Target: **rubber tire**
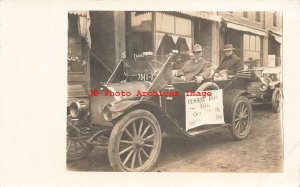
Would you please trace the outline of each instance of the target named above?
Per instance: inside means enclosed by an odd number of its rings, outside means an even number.
[[[87,144],[87,146],[85,150],[79,154],[73,155],[71,155],[67,153],[67,161],[74,161],[79,160],[84,158],[90,154],[94,148],[94,146],[90,144]]]
[[[248,135],[250,131],[252,124],[252,115],[253,117],[252,107],[250,102],[248,98],[244,96],[239,96],[236,100],[233,106],[231,112],[232,110],[232,116],[230,126],[229,126],[232,137],[236,140],[240,140],[245,139]],[[237,108],[237,107],[240,102],[245,102],[248,107],[249,114],[248,114],[250,118],[249,119],[249,123],[247,129],[246,134],[242,135],[238,134],[234,125],[235,119],[235,112]]]
[[[158,121],[154,115],[150,112],[145,110],[139,109],[138,110],[134,110],[130,112],[121,118],[115,125],[111,133],[108,146],[108,155],[112,169],[116,171],[128,171],[120,162],[119,152],[118,148],[119,144],[119,138],[121,137],[124,130],[130,123],[138,119],[143,118],[149,120],[154,125],[157,137],[158,137],[158,141],[155,149],[151,151],[155,153],[151,153],[150,157],[152,157],[150,162],[150,160],[146,161],[149,162],[144,164],[137,170],[134,170],[134,172],[148,171],[151,170],[154,165],[155,165],[159,155],[161,147],[162,138],[161,129]]]
[[[281,96],[280,96],[282,100],[282,92],[281,89],[277,87],[278,88],[275,88],[272,94],[272,108],[273,112],[277,113],[280,112],[282,105],[282,103],[279,103],[280,106],[278,108],[276,105],[276,99],[278,92]]]
[[[206,82],[201,85],[199,87],[196,91],[196,92],[210,90],[218,90],[220,89],[218,85],[216,83],[212,82]]]

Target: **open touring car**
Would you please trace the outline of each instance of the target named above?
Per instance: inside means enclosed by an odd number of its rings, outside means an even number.
[[[172,82],[172,63],[177,55],[172,54],[167,56],[142,55],[130,60],[122,59],[109,79],[106,83],[101,83],[98,88],[92,91],[88,100],[82,99],[72,103],[69,110],[71,119],[67,126],[67,160],[75,160],[83,158],[88,155],[94,147],[107,148],[109,160],[113,169],[119,171],[149,171],[155,164],[160,153],[162,138],[162,132],[178,137],[191,138],[219,128],[228,127],[233,137],[237,140],[246,138],[251,128],[252,114],[252,108],[248,98],[250,95],[247,91],[247,85],[253,81],[252,74],[240,72],[233,79],[215,81],[208,79],[199,84],[195,81],[189,82]],[[148,95],[139,95],[138,92],[144,92]]]
[[[259,68],[253,69],[251,73],[255,74],[257,78],[247,85],[247,91],[250,93],[249,97],[251,104],[255,105],[260,104],[271,104],[273,112],[277,113],[281,111],[283,100],[282,92],[281,73],[281,68],[279,67],[267,67],[263,68]]]

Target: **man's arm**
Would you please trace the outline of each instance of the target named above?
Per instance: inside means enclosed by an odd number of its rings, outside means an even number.
[[[211,72],[212,64],[211,63],[207,61],[208,62],[205,62],[202,72],[199,74],[205,79],[209,78],[209,76]]]

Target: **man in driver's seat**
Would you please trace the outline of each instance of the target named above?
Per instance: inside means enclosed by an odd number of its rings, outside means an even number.
[[[199,44],[195,44],[192,51],[193,53],[193,58],[185,62],[183,68],[179,69],[173,80],[175,82],[188,82],[194,80],[198,83],[201,83],[203,80],[208,78],[211,72],[211,63],[208,61],[202,58],[202,52],[205,50]]]

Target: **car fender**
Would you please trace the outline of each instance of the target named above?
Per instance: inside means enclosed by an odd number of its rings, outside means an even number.
[[[235,103],[238,97],[242,95],[247,97],[250,94],[245,90],[235,89],[225,94],[224,95],[223,99],[224,109],[224,114],[225,122],[231,122],[232,116],[233,111],[232,110]]]
[[[105,119],[108,121],[112,121],[117,119],[126,113],[135,109],[143,109],[147,110],[151,112],[157,117],[158,113],[162,113],[159,105],[151,101],[131,100],[122,100],[124,101],[119,101],[111,104],[105,107],[104,110],[103,114]]]
[[[271,81],[273,82],[269,83],[270,89],[274,89],[278,87],[280,88],[281,86],[280,81]]]
[[[110,114],[110,118],[106,120],[115,121],[116,121],[129,112],[136,109],[143,109],[148,111],[152,113],[156,118],[159,122],[161,129],[165,131],[169,134],[173,135],[177,137],[181,137],[185,138],[187,137],[191,137],[191,135],[187,134],[180,126],[180,125],[164,112],[162,110],[160,106],[156,103],[151,101],[129,100],[125,101],[125,100],[116,103],[110,107],[106,107],[110,109],[105,109],[104,116],[105,114],[105,119]]]

